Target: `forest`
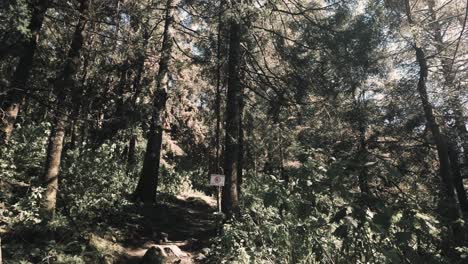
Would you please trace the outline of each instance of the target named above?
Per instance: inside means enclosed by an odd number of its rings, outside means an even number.
[[[320,263],[327,264],[422,263],[468,264],[468,1],[462,0],[0,0],[0,264],[55,263],[128,263],[132,264],[195,263],[279,264]]]

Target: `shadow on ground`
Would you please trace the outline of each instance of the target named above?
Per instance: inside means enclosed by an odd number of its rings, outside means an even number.
[[[124,214],[117,215],[107,220],[109,228],[104,236],[91,235],[89,244],[94,248],[107,256],[106,263],[141,263],[141,259],[149,248],[154,247],[159,248],[167,254],[167,263],[201,263],[206,256],[200,252],[205,252],[209,244],[209,239],[216,235],[217,230],[218,216],[214,214],[216,203],[212,198],[202,195],[187,195],[171,196],[162,194],[158,197],[161,202],[157,205],[129,207]]]

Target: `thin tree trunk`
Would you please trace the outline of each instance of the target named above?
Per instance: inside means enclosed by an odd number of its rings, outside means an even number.
[[[256,142],[254,132],[254,125],[253,116],[250,114],[248,112],[246,118],[247,122],[246,127],[247,139],[248,143],[246,145],[245,143],[246,149],[246,158],[251,166],[252,166],[253,171],[253,175],[256,179],[257,173],[257,153],[256,148],[254,144],[248,144],[251,142]],[[289,181],[288,176],[285,180]]]
[[[459,160],[457,148],[453,143],[449,142],[449,155],[451,167],[453,175],[454,185],[459,203],[462,211],[464,215],[468,216],[468,202],[466,194],[466,191],[464,187],[463,182]]]
[[[25,43],[25,48],[20,57],[19,62],[14,72],[12,81],[7,94],[4,98],[1,98],[0,106],[5,115],[1,123],[0,135],[3,139],[3,144],[8,144],[10,138],[14,128],[14,124],[18,115],[20,106],[23,101],[26,94],[26,84],[29,78],[33,63],[33,60],[37,45],[39,34],[43,23],[44,17],[49,5],[49,0],[35,0],[32,5],[33,9],[29,29],[31,33],[31,37],[27,43]]]
[[[70,133],[71,134],[70,137],[69,149],[72,150],[73,150],[76,148],[77,142],[77,133],[78,121],[76,117],[72,113],[73,119],[70,125],[71,126]]]
[[[463,232],[458,222],[457,222],[460,216],[456,200],[454,188],[454,184],[448,151],[448,145],[440,130],[440,128],[435,119],[432,106],[429,101],[426,85],[426,80],[428,76],[428,68],[424,51],[417,43],[418,36],[414,35],[414,41],[413,45],[416,55],[416,60],[419,65],[419,78],[417,86],[417,90],[421,101],[427,125],[432,134],[436,146],[439,163],[439,174],[442,181],[442,191],[440,195],[439,206],[439,211],[442,217],[447,218],[448,226],[451,230],[449,237],[454,238],[444,242],[442,250],[445,254],[451,256],[457,254],[453,251],[453,247],[449,241],[456,241],[457,245],[462,240]],[[405,0],[406,13],[408,22],[412,27],[414,24],[411,12],[411,6],[409,0]]]
[[[140,178],[134,194],[135,198],[141,200],[147,205],[156,201],[156,194],[158,183],[163,130],[163,116],[167,99],[167,92],[169,84],[169,66],[173,45],[173,35],[172,24],[174,20],[174,7],[177,1],[171,0],[167,0],[166,5],[165,25],[163,35],[161,55],[159,66],[158,74],[156,78],[156,92],[153,101],[153,108],[150,129],[148,135],[148,139],[143,166]]]
[[[144,70],[144,65],[146,58],[146,50],[150,36],[150,34],[147,29],[144,29],[143,34],[143,41],[142,50],[139,52],[137,62],[136,69],[137,67],[135,78],[133,79],[132,88],[134,93],[132,99],[132,106],[135,107],[136,103],[138,97],[141,92],[141,80],[143,76]]]
[[[228,61],[228,85],[227,94],[226,117],[226,127],[225,150],[224,156],[225,160],[224,170],[226,179],[223,190],[222,209],[229,217],[239,212],[238,181],[238,162],[240,151],[239,139],[240,137],[240,100],[241,94],[240,71],[240,48],[241,26],[238,22],[233,20],[230,24],[229,56]]]
[[[65,128],[67,120],[67,116],[66,113],[56,113],[57,116],[55,118],[54,126],[49,137],[49,141],[47,153],[45,169],[45,174],[43,180],[44,184],[46,188],[46,192],[44,198],[44,203],[43,207],[44,211],[44,217],[48,219],[53,219],[55,213],[56,199],[58,188],[58,178],[60,169],[61,157],[63,147],[63,143],[65,135]]]
[[[223,0],[220,0],[220,3],[218,15],[217,50],[217,66],[216,85],[216,89],[215,110],[216,118],[215,141],[215,172],[219,174],[221,169],[220,158],[220,147],[221,125],[221,74],[222,70],[221,57],[221,48],[222,38],[221,34],[222,28],[222,14]]]
[[[84,100],[81,98],[86,98],[86,87],[88,75],[89,74],[88,69],[90,62],[91,57],[89,53],[88,53],[83,56],[83,62],[82,66],[83,70],[82,75],[79,82],[80,87],[79,89],[75,88],[72,94],[71,124],[70,149],[74,150],[78,144],[78,136],[80,124],[80,120],[81,113],[86,113],[85,108]],[[95,39],[94,36],[90,36],[87,42],[88,47],[92,47]],[[91,30],[95,30],[95,24],[90,25]],[[82,125],[85,126],[85,123]]]
[[[437,50],[441,55],[442,72],[445,80],[444,88],[449,88],[445,90],[448,97],[447,106],[453,113],[453,120],[455,124],[452,129],[456,130],[455,136],[457,133],[460,138],[462,147],[464,150],[464,163],[468,166],[468,132],[465,125],[466,119],[463,115],[463,110],[460,100],[461,96],[459,91],[462,91],[460,89],[456,89],[454,81],[455,75],[452,71],[451,66],[451,60],[442,55],[446,54],[446,49],[448,44],[444,43],[440,22],[438,21],[436,8],[434,0],[428,0],[428,7],[431,17],[431,25],[434,32],[434,38],[436,42],[435,46]],[[454,181],[458,181],[458,173],[462,178],[458,158],[455,160],[450,157],[450,162],[457,162],[451,166],[454,178]],[[466,202],[466,195],[465,195],[465,200],[460,201],[464,197],[458,195],[461,192],[465,193],[466,191],[462,183],[455,182],[455,186],[457,189],[457,196],[461,207],[465,206]],[[458,155],[461,151],[458,147],[451,142],[449,146],[451,154],[448,155]]]
[[[445,214],[449,219],[454,220],[458,219],[459,215],[456,206],[454,187],[448,152],[448,145],[440,131],[440,129],[435,119],[432,107],[429,101],[426,88],[427,68],[424,51],[419,47],[415,47],[416,55],[420,68],[420,75],[417,87],[418,91],[423,107],[427,123],[435,142],[439,161],[439,171],[444,187],[445,197],[447,204],[442,206],[446,208]]]
[[[135,76],[132,82],[132,88],[133,94],[131,100],[131,106],[135,111],[137,103],[137,99],[141,91],[141,80],[143,76],[144,70],[144,65],[146,58],[146,51],[148,40],[150,36],[148,31],[144,29],[143,36],[143,45],[141,50],[138,56],[136,68],[137,68]],[[127,162],[127,174],[130,168],[135,164],[136,147],[137,139],[137,135],[133,132],[129,141],[129,148]]]
[[[459,137],[460,137],[461,143],[463,150],[462,155],[463,153],[463,162],[465,167],[465,171],[468,172],[468,132],[466,128],[466,119],[463,115],[463,112],[461,107],[460,98],[454,98],[455,101],[453,109],[454,113],[455,126]],[[468,173],[465,173],[466,174],[461,176],[464,178],[468,178]]]
[[[132,135],[130,139],[129,144],[127,160],[127,166],[129,167],[133,166],[136,160],[136,156],[135,158],[136,152],[137,137],[136,135]]]
[[[281,127],[279,123],[278,124],[278,146],[279,150],[280,166],[280,177],[284,182],[285,186],[288,187],[289,183],[289,176],[286,172],[284,164],[284,156],[283,139],[283,135]]]
[[[80,17],[74,32],[71,45],[69,49],[62,73],[58,77],[54,87],[57,94],[57,105],[55,113],[55,119],[53,128],[49,137],[49,142],[45,168],[45,173],[43,179],[46,189],[46,193],[44,197],[43,212],[45,218],[52,219],[54,216],[58,186],[58,178],[60,170],[60,165],[68,113],[70,108],[68,102],[70,98],[75,91],[74,77],[79,70],[80,54],[84,41],[84,30],[88,20],[87,15],[89,7],[89,0],[81,0],[79,9]]]
[[[366,133],[366,125],[365,125],[363,120],[361,120],[361,119],[363,115],[362,113],[360,118],[359,116],[359,150],[358,156],[359,160],[359,169],[358,176],[360,191],[365,194],[369,194],[368,174],[366,165],[364,164],[367,162],[368,156],[368,152],[367,148],[365,135]]]

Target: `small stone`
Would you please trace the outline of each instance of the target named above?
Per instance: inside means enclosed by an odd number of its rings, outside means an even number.
[[[211,251],[211,249],[209,248],[203,248],[201,251],[201,253],[205,255],[209,255]]]
[[[206,256],[204,254],[200,253],[196,256],[195,260],[200,261],[207,259],[206,258]]]
[[[140,263],[141,264],[164,264],[165,262],[165,257],[166,255],[161,248],[154,246],[147,250]]]

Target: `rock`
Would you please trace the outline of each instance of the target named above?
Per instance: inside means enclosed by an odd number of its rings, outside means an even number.
[[[200,261],[202,261],[206,259],[206,256],[204,254],[200,253],[195,257],[195,260]]]
[[[209,248],[203,248],[201,251],[201,253],[205,255],[209,255],[211,251],[211,249]]]
[[[166,263],[165,261],[167,254],[159,247],[154,246],[147,250],[140,263],[141,264],[162,264]]]
[[[171,251],[175,256],[179,258],[186,257],[188,256],[188,254],[180,249],[177,245],[166,245],[162,247],[166,250],[167,250]]]

